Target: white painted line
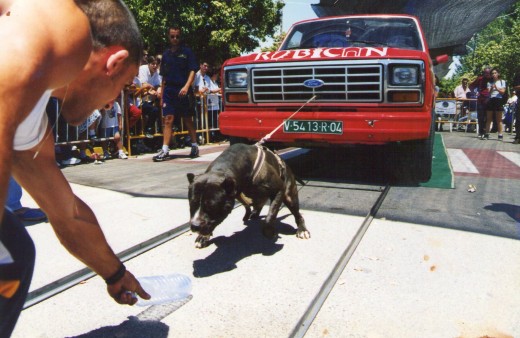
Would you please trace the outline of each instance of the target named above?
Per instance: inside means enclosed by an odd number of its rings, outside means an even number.
[[[477,168],[473,164],[463,151],[462,149],[447,149],[451,164],[454,172],[465,173],[471,173],[478,174],[479,172]]]
[[[520,167],[520,153],[516,152],[508,152],[498,151],[499,154],[507,159],[512,162],[519,167]]]
[[[279,153],[278,154],[285,160],[287,160],[291,158],[305,154],[311,150],[307,149],[298,148],[296,149],[295,149]]]
[[[202,154],[198,157],[189,160],[192,161],[198,162],[196,161],[202,162],[206,162],[215,160],[222,152],[213,152],[215,153],[203,154]]]

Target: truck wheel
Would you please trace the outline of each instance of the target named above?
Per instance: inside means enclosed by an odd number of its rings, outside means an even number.
[[[431,178],[432,170],[433,149],[434,135],[434,125],[433,123],[428,139],[423,140],[407,141],[399,142],[387,145],[385,149],[386,155],[386,164],[394,183],[398,184],[415,185],[422,182],[427,182]]]
[[[401,145],[402,147],[401,152],[403,161],[402,163],[405,167],[404,172],[408,174],[406,178],[408,180],[416,183],[429,181],[431,177],[432,173],[433,150],[435,130],[433,122],[432,125],[429,138],[424,140],[403,142]]]
[[[406,163],[405,165],[409,166],[409,170],[410,180],[417,182],[426,182],[430,180],[432,172],[433,143],[433,137],[431,137],[427,140],[424,140],[412,142],[406,146],[408,154]]]

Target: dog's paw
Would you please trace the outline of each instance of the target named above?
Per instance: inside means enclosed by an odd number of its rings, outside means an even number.
[[[296,234],[297,238],[304,239],[310,239],[311,236],[309,231],[307,230],[297,230]]]
[[[253,210],[250,216],[250,219],[259,219],[260,217],[260,211],[258,210]]]
[[[195,247],[199,249],[209,246],[210,236],[206,235],[200,235],[196,238],[195,243]]]

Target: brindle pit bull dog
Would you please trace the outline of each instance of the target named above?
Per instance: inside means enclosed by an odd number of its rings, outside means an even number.
[[[209,165],[205,173],[197,176],[191,173],[187,174],[189,185],[190,220],[191,230],[200,233],[195,242],[198,249],[207,246],[213,231],[232,211],[235,199],[239,200],[245,207],[246,211],[243,221],[259,217],[262,208],[269,198],[271,201],[269,209],[261,232],[268,238],[273,238],[276,234],[274,224],[282,202],[286,205],[294,216],[297,224],[297,238],[310,239],[310,234],[305,225],[305,221],[299,211],[299,205],[298,192],[294,176],[291,170],[280,157],[268,149],[258,145],[249,145],[237,143],[227,149]]]

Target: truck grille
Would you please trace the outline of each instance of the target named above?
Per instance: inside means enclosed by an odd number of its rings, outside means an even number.
[[[256,68],[252,70],[252,93],[254,102],[304,102],[317,94],[316,102],[381,102],[383,98],[383,65],[334,65],[332,66],[296,67],[272,68]],[[324,82],[323,86],[316,88],[309,88],[304,86],[304,82],[311,79],[316,79]]]

